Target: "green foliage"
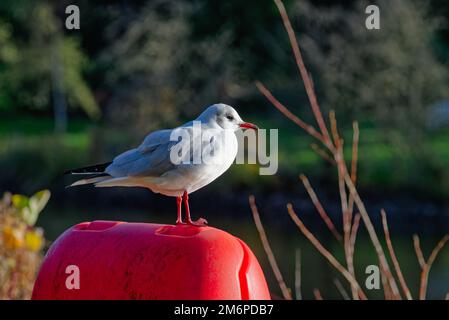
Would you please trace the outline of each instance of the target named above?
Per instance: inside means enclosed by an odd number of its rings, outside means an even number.
[[[13,43],[11,36],[11,31],[9,26],[5,22],[0,21],[0,69],[1,73],[4,73],[7,65],[13,64],[17,59],[18,54],[17,49]],[[12,104],[9,94],[12,88],[11,89],[10,85],[7,80],[7,77],[0,77],[0,109],[4,108]]]
[[[294,137],[294,132],[265,108],[253,84],[256,79],[272,85],[281,101],[306,118],[310,113],[305,104],[294,105],[290,102],[306,95],[297,77],[286,34],[272,0],[260,0],[215,2],[207,1],[165,1],[111,2],[79,1],[82,17],[80,30],[68,31],[63,28],[65,3],[54,1],[4,0],[0,2],[0,164],[10,169],[0,174],[3,183],[29,192],[55,182],[63,170],[87,162],[103,161],[141,141],[142,135],[153,129],[176,125],[198,113],[205,105],[219,101],[235,105],[243,115],[266,128],[280,128],[280,180],[268,179],[261,184],[280,186],[279,181],[298,171],[307,171],[328,179],[326,166],[317,155],[307,149],[310,141]],[[425,121],[429,105],[447,95],[447,68],[439,59],[448,61],[447,39],[439,37],[441,26],[435,14],[443,4],[433,6],[432,17],[427,6],[416,0],[378,1],[381,8],[381,30],[368,31],[365,27],[365,2],[313,1],[284,1],[298,33],[303,52],[314,78],[320,101],[328,109],[338,109],[343,131],[353,117],[375,126],[369,133],[362,132],[360,183],[364,186],[390,186],[398,191],[408,185],[427,190],[438,189],[443,194],[449,184],[447,145],[444,131],[436,137],[425,131]],[[102,124],[93,125],[82,115],[80,129],[72,130],[78,119],[70,118],[66,135],[52,135],[53,82],[54,67],[60,67],[63,75],[61,85],[69,110],[83,110],[92,119],[104,116]],[[229,174],[229,183],[252,185],[259,178],[252,167],[239,167]],[[444,49],[438,57],[433,50],[436,41]],[[46,167],[44,171],[33,170],[35,165]],[[15,111],[7,118],[4,111]]]
[[[0,71],[0,110],[6,111],[19,110],[49,110],[52,105],[52,82],[53,72],[58,63],[62,64],[64,90],[70,107],[83,109],[89,116],[94,117],[99,115],[99,109],[88,84],[84,78],[83,73],[89,61],[75,39],[63,35],[61,21],[56,17],[53,6],[47,2],[17,1],[19,2],[5,1],[0,4]],[[55,59],[55,54],[59,55],[61,59]]]
[[[69,105],[78,107],[84,110],[88,116],[94,119],[100,117],[100,109],[89,86],[83,78],[82,71],[86,69],[88,62],[87,56],[85,55],[80,47],[79,43],[76,39],[65,37],[63,40],[59,49],[63,58],[63,74],[64,86],[67,96]]]
[[[119,20],[106,30],[111,44],[103,51],[99,64],[107,66],[105,81],[111,94],[107,107],[112,120],[122,123],[135,123],[137,127],[146,129],[171,123],[180,115],[191,116],[210,103],[226,98],[226,86],[232,83],[233,71],[232,59],[225,49],[230,40],[228,33],[221,33],[205,40],[192,40],[192,25],[195,15],[195,8],[186,1],[171,2],[158,1],[149,3],[138,11],[132,12],[126,21]]]

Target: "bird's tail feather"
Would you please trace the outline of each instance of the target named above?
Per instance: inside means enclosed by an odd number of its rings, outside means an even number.
[[[75,182],[68,186],[66,187],[72,187],[82,185],[97,183],[103,181],[110,179],[111,179],[111,176],[99,176],[101,177],[96,177],[87,179],[83,179],[75,181]]]
[[[105,169],[113,162],[109,162],[105,163],[90,166],[74,169],[68,170],[63,174],[99,174],[104,173]]]
[[[141,179],[130,177],[121,177],[113,178],[109,176],[108,179],[102,180],[95,183],[95,187],[107,187],[124,186],[124,187],[141,186],[142,184],[140,180]]]

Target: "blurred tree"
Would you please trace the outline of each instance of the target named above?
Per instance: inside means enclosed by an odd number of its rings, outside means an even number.
[[[386,134],[394,139],[405,139],[415,146],[424,130],[428,114],[428,107],[440,99],[447,98],[449,94],[448,77],[446,68],[436,57],[434,50],[435,36],[439,20],[428,15],[429,6],[421,1],[409,1],[399,0],[391,1],[381,0],[376,2],[380,8],[381,30],[367,30],[365,25],[367,1],[358,1],[353,8],[334,7],[327,10],[315,7],[304,1],[299,2],[295,11],[306,31],[301,41],[310,59],[319,70],[321,90],[327,107],[349,112],[356,118],[374,121]]]
[[[0,3],[0,70],[3,70],[0,74],[0,110],[49,110],[53,102],[67,98],[69,107],[82,108],[89,116],[94,117],[99,116],[99,109],[93,95],[83,77],[83,71],[86,66],[87,59],[74,38],[65,37],[62,31],[62,21],[58,20],[50,3],[45,1],[38,2],[5,0]],[[55,70],[60,70],[60,77],[54,81],[52,87],[52,80],[56,75]],[[61,91],[53,97],[60,95],[58,99],[52,100],[52,91]],[[58,86],[53,85],[58,82]]]
[[[429,142],[427,125],[431,107],[435,102],[445,99],[449,96],[449,88],[447,67],[440,61],[435,49],[436,36],[441,20],[434,16],[429,16],[429,3],[417,0],[375,1],[380,8],[380,30],[368,30],[365,26],[365,9],[370,2],[362,0],[357,2],[352,6],[343,7],[337,5],[325,8],[313,5],[307,1],[299,1],[290,11],[299,24],[301,44],[308,62],[312,62],[314,68],[315,82],[323,101],[322,105],[328,109],[336,109],[344,120],[355,119],[375,124],[376,140],[382,139],[393,146],[392,170],[388,170],[388,179],[404,181],[409,185],[422,186],[427,185],[430,191],[429,180],[435,181],[435,189],[444,188],[444,181],[448,181],[448,174],[443,160],[436,156]],[[368,158],[373,155],[360,155]]]
[[[192,40],[191,22],[194,18],[196,8],[187,2],[181,1],[174,2],[154,1],[143,7],[130,12],[107,28],[107,35],[111,39],[100,58],[99,63],[105,65],[107,90],[109,94],[106,110],[111,119],[119,123],[133,123],[137,125],[136,129],[150,129],[173,122],[179,116],[191,116],[207,105],[222,100],[229,100],[228,87],[232,83],[234,71],[233,58],[226,49],[230,39],[230,33],[223,32],[205,40]]]

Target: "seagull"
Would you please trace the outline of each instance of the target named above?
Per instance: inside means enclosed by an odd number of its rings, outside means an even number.
[[[237,156],[238,144],[235,132],[241,129],[249,129],[258,130],[257,126],[248,122],[244,122],[234,108],[221,102],[210,106],[195,119],[176,128],[159,130],[149,133],[140,145],[117,156],[110,162],[90,166],[66,171],[65,174],[84,175],[89,176],[73,183],[68,187],[90,184],[100,187],[141,187],[148,188],[153,192],[176,198],[177,208],[177,225],[182,224],[201,226],[207,225],[207,221],[202,218],[192,222],[189,206],[189,194],[207,185],[223,174],[232,164]],[[182,203],[184,203],[185,215],[185,223],[182,218]]]

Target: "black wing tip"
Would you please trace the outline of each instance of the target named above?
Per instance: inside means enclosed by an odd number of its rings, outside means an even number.
[[[64,175],[71,174],[100,174],[104,173],[104,170],[113,162],[106,162],[108,163],[104,163],[85,167],[83,167],[75,169],[71,169],[64,172]]]

